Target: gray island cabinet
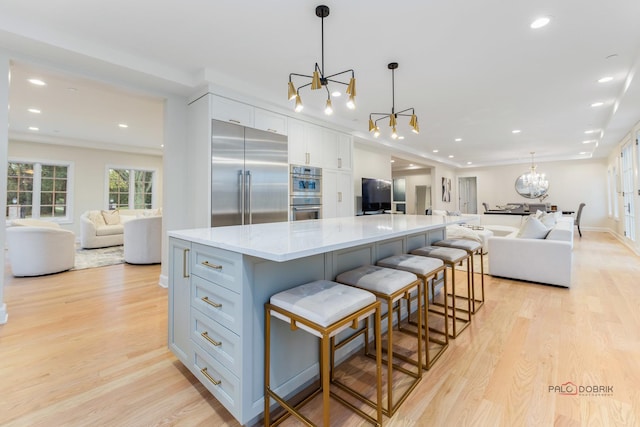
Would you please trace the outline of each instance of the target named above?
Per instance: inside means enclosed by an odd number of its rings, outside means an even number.
[[[169,347],[178,358],[242,425],[250,425],[260,420],[263,411],[264,333],[264,305],[274,293],[311,281],[321,279],[333,280],[337,274],[397,254],[404,253],[444,238],[447,224],[462,222],[460,217],[396,215],[377,215],[291,222],[169,231]],[[317,344],[315,338],[302,331],[293,331],[283,322],[272,322],[272,381],[281,396],[297,391],[314,379],[317,372]],[[360,344],[355,341],[337,357],[345,357]]]

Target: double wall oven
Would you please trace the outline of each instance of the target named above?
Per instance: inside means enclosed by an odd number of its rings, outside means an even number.
[[[322,169],[315,167],[292,165],[290,167],[290,208],[291,212],[290,217],[291,221],[311,219],[320,219],[322,212]]]

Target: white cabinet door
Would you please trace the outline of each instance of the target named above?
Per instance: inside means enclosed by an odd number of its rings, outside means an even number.
[[[172,351],[186,366],[190,366],[190,307],[191,303],[190,284],[190,266],[189,262],[191,245],[189,242],[173,238],[169,238],[169,278],[168,293],[169,307],[168,312],[169,346]]]
[[[352,172],[346,171],[331,169],[323,169],[323,218],[329,218],[349,216],[354,216],[353,186]]]
[[[250,105],[219,96],[213,95],[211,98],[211,106],[212,118],[220,120],[234,123],[249,127],[254,127],[254,107]]]
[[[288,140],[289,162],[290,164],[307,165],[307,156],[305,132],[305,123],[295,119],[288,119]]]
[[[338,134],[337,151],[337,158],[338,163],[337,167],[340,169],[351,170],[352,168],[352,137],[349,135],[340,133]]]
[[[337,216],[340,217],[351,216],[355,216],[354,201],[354,188],[352,172],[350,171],[340,171],[338,174],[338,184],[337,188],[338,194],[337,200],[338,200]]]
[[[255,108],[254,115],[254,120],[255,128],[283,135],[287,135],[287,117],[283,115],[259,108]]]
[[[338,216],[338,197],[337,193],[338,179],[338,172],[335,170],[324,169],[322,178],[323,182],[323,205],[322,218],[334,218]]]
[[[306,124],[306,133],[305,131],[306,139],[307,163],[308,165],[320,167],[325,167],[324,163],[323,142],[323,128],[313,124]]]
[[[328,129],[323,129],[322,139],[323,153],[324,158],[323,163],[325,168],[330,168],[334,169],[339,168],[338,151],[338,132]]]

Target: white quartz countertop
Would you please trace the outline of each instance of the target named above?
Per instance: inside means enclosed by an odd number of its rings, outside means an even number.
[[[295,259],[411,234],[443,227],[450,224],[463,222],[469,218],[451,216],[395,215],[366,215],[361,216],[301,221],[272,223],[251,225],[193,229],[169,231],[169,236],[209,246],[279,262]]]

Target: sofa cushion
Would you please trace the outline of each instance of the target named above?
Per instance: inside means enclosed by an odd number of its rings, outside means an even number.
[[[534,216],[528,216],[525,220],[516,236],[516,237],[521,238],[545,239],[549,231],[549,229],[538,219]]]
[[[87,214],[87,218],[93,223],[95,227],[98,227],[106,225],[105,221],[102,215],[101,211],[96,210],[94,211],[88,211]]]
[[[96,236],[107,236],[112,235],[123,234],[124,229],[122,224],[118,224],[114,225],[106,225],[99,227],[96,228]]]
[[[116,210],[108,211],[102,210],[101,213],[106,225],[116,225],[120,224],[120,219],[119,212]]]

